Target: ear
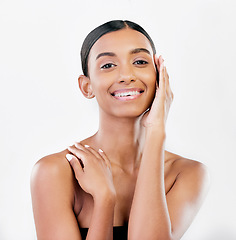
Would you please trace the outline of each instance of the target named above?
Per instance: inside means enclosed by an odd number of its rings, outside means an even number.
[[[93,92],[91,84],[90,79],[84,75],[80,75],[78,79],[79,87],[82,93],[86,98],[90,99],[95,97],[94,93]]]

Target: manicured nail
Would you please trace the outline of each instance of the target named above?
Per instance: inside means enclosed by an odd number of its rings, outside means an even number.
[[[103,153],[103,150],[101,149],[97,150],[102,153]]]
[[[71,161],[73,157],[71,154],[66,154],[66,157],[68,161]]]
[[[90,146],[88,145],[84,145],[84,147],[88,148]]]

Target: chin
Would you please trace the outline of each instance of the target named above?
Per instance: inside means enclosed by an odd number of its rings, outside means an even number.
[[[120,118],[137,118],[145,112],[148,108],[147,106],[141,108],[140,106],[138,107],[133,106],[135,107],[128,106],[130,107],[125,108],[125,107],[117,109],[113,109],[112,111],[112,115],[117,117]]]

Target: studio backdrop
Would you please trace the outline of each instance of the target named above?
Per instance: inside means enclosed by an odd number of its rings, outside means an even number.
[[[77,78],[82,73],[79,54],[83,39],[93,28],[107,21],[115,19],[131,20],[138,23],[146,29],[154,40],[158,55],[163,55],[170,77],[170,83],[175,97],[168,117],[166,149],[182,156],[200,161],[207,165],[211,176],[211,186],[207,198],[192,224],[182,239],[187,240],[236,240],[236,174],[235,170],[236,128],[235,94],[236,90],[236,76],[235,72],[236,42],[236,2],[227,0],[159,1],[121,0],[117,1],[75,0],[62,1],[50,0],[33,1],[29,0],[0,0],[0,105],[1,109],[0,126],[0,145],[1,149],[0,172],[0,240],[31,240],[36,238],[30,195],[30,176],[33,165],[44,156],[64,149],[75,141],[79,141],[95,133],[98,127],[98,110],[95,100],[86,100],[78,89]]]

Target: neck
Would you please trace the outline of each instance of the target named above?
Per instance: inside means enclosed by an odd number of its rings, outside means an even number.
[[[93,136],[96,146],[99,146],[99,148],[103,149],[111,161],[111,163],[117,165],[126,170],[131,171],[135,169],[138,165],[141,158],[141,151],[142,147],[141,136],[141,130],[139,120],[139,118],[119,118],[111,116],[104,116],[104,114],[100,114],[100,123],[98,132]]]

